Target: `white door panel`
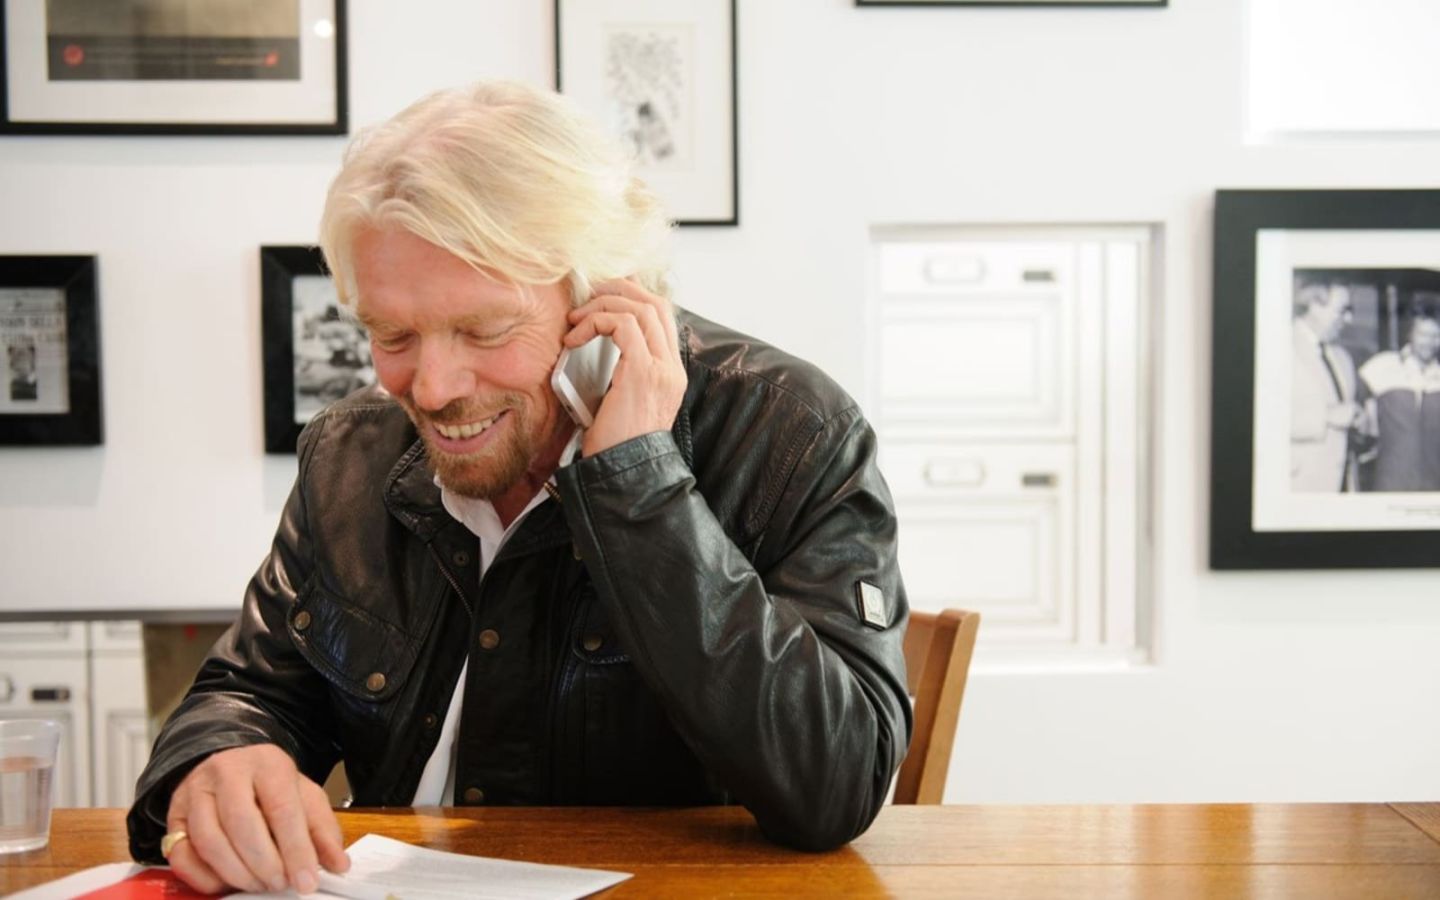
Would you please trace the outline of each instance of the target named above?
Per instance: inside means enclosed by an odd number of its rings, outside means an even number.
[[[128,807],[133,800],[134,787],[150,752],[144,670],[139,622],[91,622],[93,692],[92,696],[93,760],[96,806]]]
[[[961,433],[1032,431],[1054,436],[1066,434],[1074,427],[1065,378],[1072,341],[1062,298],[1051,295],[1000,299],[939,296],[925,301],[896,302],[888,307],[880,327],[880,357],[886,361],[881,377],[882,428],[912,426],[932,435],[939,429]]]

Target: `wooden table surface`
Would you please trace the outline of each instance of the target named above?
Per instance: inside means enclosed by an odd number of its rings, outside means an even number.
[[[847,847],[819,855],[787,850],[764,841],[750,816],[739,808],[648,809],[506,808],[351,810],[338,813],[348,843],[371,831],[437,849],[512,859],[629,871],[635,875],[603,897],[828,896],[1111,898],[1275,897],[1440,898],[1440,803],[1402,804],[1055,806],[895,806],[886,808],[869,831]],[[38,884],[88,867],[128,859],[122,810],[63,809],[54,813],[51,844],[46,849],[0,857],[0,895]]]

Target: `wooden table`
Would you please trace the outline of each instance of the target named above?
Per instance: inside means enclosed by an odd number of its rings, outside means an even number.
[[[1135,898],[1347,897],[1388,899],[1440,897],[1440,803],[1420,804],[1058,806],[889,806],[866,834],[845,848],[822,854],[797,853],[765,842],[747,813],[738,808],[650,809],[507,808],[352,810],[339,813],[347,843],[371,831],[439,849],[512,859],[629,871],[636,876],[608,892],[605,897],[820,896]],[[128,858],[122,810],[56,810],[49,848],[0,858],[0,895],[92,866]]]

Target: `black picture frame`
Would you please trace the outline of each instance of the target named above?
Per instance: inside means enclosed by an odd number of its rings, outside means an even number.
[[[332,65],[297,65],[300,74],[296,80],[303,86],[318,84],[327,101],[325,114],[301,113],[299,106],[288,112],[276,108],[276,119],[221,118],[236,107],[230,98],[243,95],[247,85],[243,79],[185,80],[183,105],[157,116],[118,120],[93,121],[55,105],[47,108],[42,86],[51,79],[22,71],[15,46],[33,38],[55,42],[44,33],[36,36],[31,9],[45,6],[17,0],[0,0],[0,135],[126,135],[149,136],[199,135],[342,135],[348,133],[348,29],[347,0],[330,0],[329,19],[323,19],[331,33],[323,40],[333,40]],[[317,22],[301,21],[299,36],[294,39],[296,56],[300,55]],[[115,78],[102,86],[128,84],[126,96],[141,97],[145,81]],[[87,103],[108,108],[125,105],[114,97],[97,94]],[[22,95],[27,95],[26,104],[41,107],[41,115],[16,110]],[[314,80],[318,71],[332,78],[333,92]],[[46,58],[57,52],[52,46],[39,55]]]
[[[1316,263],[1269,265],[1257,248],[1271,237],[1362,246],[1372,238],[1378,247],[1422,238],[1415,231],[1440,231],[1440,190],[1218,190],[1214,216],[1214,241],[1209,564],[1215,570],[1440,567],[1440,503],[1406,503],[1406,494],[1325,492],[1325,504],[1393,503],[1403,521],[1434,522],[1434,527],[1401,528],[1391,524],[1344,527],[1362,520],[1343,518],[1310,528],[1288,526],[1257,529],[1257,484],[1270,494],[1264,474],[1257,480],[1257,422],[1264,419],[1266,435],[1271,434],[1274,404],[1296,402],[1293,367],[1302,358],[1289,341],[1269,364],[1275,372],[1286,366],[1291,373],[1256,388],[1263,357],[1257,357],[1257,321],[1274,321],[1278,315],[1298,335],[1291,284]],[[1287,441],[1289,480],[1281,489],[1303,499],[1312,496],[1295,487],[1294,411],[1282,425]],[[1271,290],[1256,318],[1263,285],[1276,285],[1271,269],[1284,277],[1285,296]],[[1406,270],[1354,264],[1353,260],[1332,272],[1402,272]],[[1424,260],[1440,273],[1440,257]],[[1293,354],[1288,362],[1278,362],[1280,352]],[[1354,512],[1368,512],[1370,507],[1353,506]]]
[[[914,8],[933,7],[1082,7],[1166,7],[1169,0],[854,0],[857,7],[910,7]]]
[[[728,70],[718,83],[728,94],[728,98],[710,98],[711,102],[697,101],[697,107],[720,105],[721,111],[705,118],[711,130],[718,125],[729,133],[720,140],[702,142],[707,159],[718,153],[723,154],[723,181],[719,187],[701,188],[693,199],[683,179],[671,179],[663,173],[648,171],[642,161],[637,173],[660,197],[677,226],[734,227],[740,223],[737,17],[735,0],[706,0],[703,4],[677,4],[674,8],[676,17],[683,17],[688,13],[698,17],[702,7],[713,7],[712,14],[726,24],[728,33],[718,55],[723,57]],[[565,88],[565,60],[573,47],[581,43],[579,34],[572,33],[569,42],[564,36],[574,27],[567,12],[573,7],[580,6],[589,14],[606,9],[622,10],[632,0],[554,0],[555,89],[568,94],[602,122],[607,118],[597,104],[597,94],[604,93],[598,71],[578,80],[584,93],[579,96]],[[718,28],[697,28],[695,32],[712,39]],[[715,87],[715,79],[707,79],[707,83]],[[701,178],[690,178],[692,182],[705,181]],[[709,170],[701,165],[696,170]]]
[[[0,354],[5,357],[8,391],[0,405],[0,445],[98,445],[103,443],[100,336],[97,291],[97,258],[92,255],[44,255],[36,256],[0,256]],[[52,327],[57,324],[55,311],[30,306],[28,312],[8,289],[38,289],[57,290],[64,301],[64,359],[59,365],[37,363],[36,341],[59,340]],[[16,374],[23,342],[27,378]],[[22,410],[30,401],[52,410],[30,413]],[[24,379],[32,386],[17,402],[17,386]],[[53,395],[46,387],[47,380],[54,388]]]
[[[361,326],[340,309],[332,287],[325,289],[319,282],[331,282],[320,248],[294,245],[268,245],[260,247],[264,426],[265,452],[278,454],[295,453],[299,435],[308,419],[323,406],[375,381],[367,338]],[[298,279],[313,279],[303,297],[297,294]],[[297,335],[296,322],[317,333]]]

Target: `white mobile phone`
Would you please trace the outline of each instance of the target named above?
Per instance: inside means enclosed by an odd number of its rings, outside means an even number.
[[[619,349],[608,336],[597,336],[578,348],[563,349],[551,377],[551,386],[564,408],[578,426],[584,429],[592,425],[604,395],[609,387],[620,356]]]

